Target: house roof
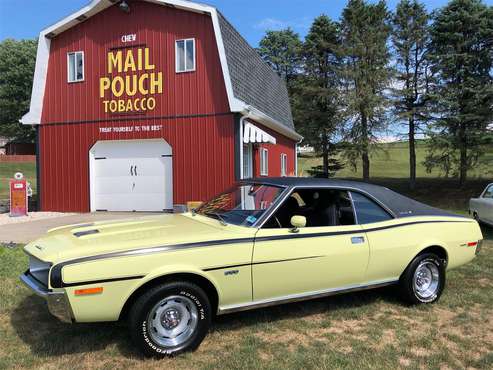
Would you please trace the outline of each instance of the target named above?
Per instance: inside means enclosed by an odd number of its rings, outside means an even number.
[[[430,206],[395,192],[383,186],[363,182],[333,179],[298,177],[281,177],[279,178],[261,178],[250,180],[250,181],[257,183],[269,184],[278,186],[293,187],[310,187],[331,188],[351,190],[362,193],[370,197],[390,212],[393,216],[397,218],[419,216],[434,216],[465,217]],[[244,180],[247,184],[249,180]]]
[[[214,7],[189,1],[179,0],[143,0],[160,5],[170,5],[176,8],[210,15],[212,20],[215,35],[230,108],[231,112],[237,112],[259,122],[276,131],[293,139],[298,140],[303,139],[294,129],[289,99],[285,83],[276,73],[245,40],[225,18]],[[53,25],[41,31],[38,42],[38,47],[30,110],[20,121],[24,124],[40,124],[43,99],[47,73],[50,44],[50,39],[118,2],[117,0],[92,0],[88,5]]]
[[[288,93],[285,81],[271,68],[226,19],[219,11],[218,17],[230,74],[232,86],[235,97],[256,108],[289,127],[294,129]]]

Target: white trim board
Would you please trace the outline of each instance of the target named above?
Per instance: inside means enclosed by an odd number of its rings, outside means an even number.
[[[20,120],[21,124],[32,125],[40,124],[46,83],[50,48],[50,37],[57,35],[80,23],[77,18],[81,16],[88,18],[115,4],[109,0],[92,0],[89,4],[78,11],[41,31],[39,35],[36,63],[31,98],[30,110]],[[180,0],[144,0],[152,3],[165,6],[170,5],[176,8],[193,12],[210,14],[218,50],[220,62],[227,94],[230,111],[234,113],[240,113],[245,114],[257,119],[274,130],[286,136],[295,140],[301,140],[302,136],[297,133],[292,129],[286,126],[258,110],[250,106],[243,101],[235,97],[232,85],[217,11],[214,7],[203,4]]]

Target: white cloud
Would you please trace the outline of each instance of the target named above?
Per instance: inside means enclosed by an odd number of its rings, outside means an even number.
[[[279,30],[289,27],[288,23],[278,19],[272,18],[264,18],[254,25],[254,28],[266,31],[269,30]]]
[[[290,21],[281,20],[281,19],[267,17],[267,18],[262,19],[253,26],[256,29],[264,31],[269,31],[267,30],[275,31],[285,29],[289,27],[295,30],[304,34],[310,27],[312,21],[309,17],[305,17],[298,19]]]

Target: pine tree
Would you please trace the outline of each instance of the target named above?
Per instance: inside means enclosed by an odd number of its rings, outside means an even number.
[[[289,91],[291,94],[293,84],[296,77],[300,72],[301,64],[301,57],[302,43],[298,34],[288,27],[287,29],[278,31],[267,31],[265,35],[260,42],[257,50],[262,57],[279,75],[285,79]]]
[[[389,15],[385,2],[381,0],[375,4],[360,0],[350,0],[343,11],[341,25],[343,43],[345,48],[343,76],[345,81],[345,99],[350,117],[346,138],[351,145],[345,151],[346,156],[354,167],[360,157],[362,161],[363,179],[368,182],[370,175],[370,150],[375,140],[375,133],[386,126],[386,105],[388,99],[385,95],[385,90],[388,86],[391,75],[391,71],[389,66],[390,54],[387,42],[390,34]]]
[[[333,175],[335,171],[342,168],[341,163],[333,157],[337,153],[337,148],[331,141],[341,122],[340,78],[339,74],[341,46],[338,25],[325,15],[321,15],[315,19],[305,40],[303,47],[303,58],[304,76],[298,80],[295,91],[295,107],[297,126],[298,131],[304,136],[304,143],[311,145],[322,155],[323,161],[322,166],[318,166],[309,171],[311,175],[326,177]]]
[[[431,78],[426,54],[429,41],[428,23],[429,17],[424,5],[417,0],[401,0],[397,6],[396,11],[392,19],[392,41],[395,52],[395,61],[396,77],[392,91],[394,97],[395,113],[399,121],[407,124],[409,145],[409,185],[411,189],[415,189],[416,177],[416,150],[415,137],[417,132],[427,120],[429,104],[428,89]]]
[[[425,162],[427,169],[438,167],[448,173],[458,175],[461,186],[467,179],[468,169],[475,165],[482,153],[481,149],[486,136],[486,126],[493,121],[493,8],[485,6],[480,0],[452,0],[446,6],[435,13],[431,30],[430,60],[437,82],[433,89],[433,99],[436,118],[431,130],[430,151]]]

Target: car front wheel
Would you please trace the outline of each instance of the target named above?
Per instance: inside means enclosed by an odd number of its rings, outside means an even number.
[[[172,282],[153,287],[138,298],[131,309],[129,317],[129,325],[133,341],[143,352],[146,356],[159,357],[171,356],[196,349],[202,341],[207,333],[211,322],[211,307],[207,296],[201,288],[194,284],[186,282]]]
[[[410,264],[402,275],[400,281],[401,288],[404,298],[409,302],[413,304],[432,303],[437,301],[440,297],[443,291],[445,284],[445,262],[433,253],[424,253],[416,257]]]

